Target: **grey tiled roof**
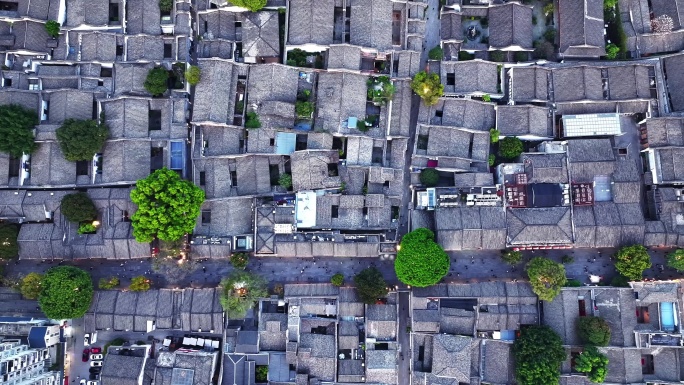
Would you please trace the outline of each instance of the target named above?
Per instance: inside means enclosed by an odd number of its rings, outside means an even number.
[[[331,45],[328,51],[327,58],[327,69],[338,69],[359,70],[361,67],[361,47],[345,44],[337,44],[335,45]]]
[[[65,120],[71,118],[81,120],[93,119],[93,102],[95,98],[95,94],[88,92],[76,90],[58,90],[43,94],[44,98],[49,100],[48,121],[51,124],[60,124]]]
[[[550,116],[548,108],[529,105],[504,105],[496,107],[497,113],[497,122],[496,127],[503,136],[524,136],[529,135],[544,138],[554,138],[552,117]]]
[[[266,11],[249,13],[244,18],[242,31],[243,35],[242,39],[243,45],[243,56],[248,57],[276,57],[280,55],[279,31],[279,21],[278,12]]]
[[[666,79],[666,85],[673,111],[684,111],[684,75],[681,70],[684,66],[684,54],[680,54],[662,59],[663,65],[663,69]]]
[[[514,245],[553,244],[572,244],[573,238],[571,219],[571,214],[568,207],[557,207],[553,208],[530,208],[508,209],[506,219],[508,231],[507,238],[507,244]]]
[[[470,379],[471,365],[471,359],[472,359],[470,346],[473,339],[470,337],[456,336],[443,334],[439,334],[432,337],[433,342],[432,363],[432,374],[441,377],[451,378],[459,382],[468,383]]]
[[[510,84],[510,94],[512,99],[516,101],[533,101],[537,100],[546,102],[549,97],[548,87],[550,70],[542,67],[530,66],[532,67],[514,67],[509,70]]]
[[[149,93],[145,90],[143,85],[147,76],[149,71],[154,67],[154,63],[121,63],[117,62],[114,66],[115,94],[126,94],[149,95]]]
[[[344,122],[351,117],[361,118],[365,118],[366,112],[367,76],[358,74],[337,72],[325,72],[319,74],[318,87],[318,95],[316,103],[316,125],[320,125],[325,130],[331,132],[335,132],[339,131]],[[355,127],[352,131],[357,131]]]
[[[502,5],[489,7],[488,13],[489,21],[489,45],[496,48],[519,47],[526,49],[532,49],[532,7],[513,2]]]
[[[226,39],[232,41],[236,41],[236,32],[235,21],[241,21],[240,15],[236,13],[218,9],[220,10],[212,10],[205,13],[198,14],[198,19],[199,33],[206,39]]]
[[[113,33],[100,32],[96,31],[94,32],[80,32],[78,33],[80,41],[81,60],[86,61],[94,60],[99,61],[111,62],[116,60],[117,35]]]
[[[233,115],[237,82],[239,75],[247,76],[248,66],[233,63],[224,60],[214,59],[200,59],[198,62],[202,75],[203,80],[196,86],[193,115],[192,119],[197,122],[206,121],[211,121],[221,123],[231,123]]]
[[[463,41],[463,33],[461,25],[462,17],[462,13],[450,12],[443,12],[440,19],[440,35],[442,40],[450,40]]]
[[[494,94],[499,93],[497,87],[497,63],[489,62],[478,60],[471,61],[460,61],[454,62],[446,61],[441,63],[441,79],[445,93],[466,94],[479,92],[480,93]],[[447,74],[453,74],[455,80],[454,85],[447,85]]]
[[[105,355],[105,357],[100,376],[103,385],[117,384],[126,385],[134,385],[138,384],[138,378],[143,370],[143,366],[145,361],[145,357],[119,355],[110,353]]]
[[[66,0],[66,20],[65,24],[70,27],[74,27],[85,24],[95,26],[106,26],[109,22],[109,1],[105,0],[88,1],[82,0]]]
[[[588,56],[593,57],[605,55],[605,42],[603,34],[603,6],[598,2],[587,2],[583,0],[570,0],[560,3],[557,13],[559,16],[559,25],[560,53],[570,56]]]
[[[499,248],[505,246],[506,240],[505,213],[501,207],[461,207],[457,208],[443,207],[435,210],[435,219],[438,241],[446,250],[471,250],[485,248]]]
[[[291,103],[295,103],[297,98],[299,70],[297,68],[280,64],[264,64],[256,66],[252,66],[249,71],[248,90],[250,102],[258,105],[265,101],[277,101]]]
[[[334,10],[335,0],[291,0],[289,7],[288,39],[287,39],[288,45],[297,45],[310,43],[315,44],[328,45],[333,43]]]
[[[350,26],[350,40],[351,44],[366,47],[375,48],[379,50],[386,50],[392,48],[392,18],[393,2],[390,0],[350,0],[348,7],[351,7]]]
[[[339,156],[338,151],[312,150],[307,151],[297,151],[291,155],[291,162],[293,185],[293,189],[296,191],[336,187],[340,186],[342,180],[337,176],[330,176],[328,169],[328,164],[336,164]]]
[[[201,224],[201,215],[197,220],[197,224],[194,233],[199,235],[216,236],[230,236],[248,234],[253,233],[252,226],[253,216],[252,206],[253,198],[240,197],[236,198],[220,200],[210,200],[205,202],[202,207],[202,210],[209,210],[211,213],[211,224]]]
[[[684,146],[684,118],[671,117],[664,117],[662,118],[652,118],[647,120],[645,125],[648,143],[648,147],[652,148],[670,146]]]
[[[153,1],[143,0],[130,0],[126,2],[126,20],[127,34],[139,34],[160,35],[161,33],[160,17],[161,17],[160,9],[157,3]]]

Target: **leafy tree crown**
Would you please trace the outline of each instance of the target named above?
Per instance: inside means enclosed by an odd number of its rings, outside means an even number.
[[[82,317],[90,307],[94,291],[90,275],[86,272],[80,269],[69,266],[59,266],[50,269],[45,274],[42,281],[42,289],[38,298],[39,304],[41,309],[48,318],[55,319],[70,319]]]
[[[185,78],[190,85],[194,85],[198,84],[201,79],[201,71],[199,67],[197,66],[190,66],[190,68],[186,71],[185,76]]]
[[[587,316],[578,318],[577,325],[578,335],[585,345],[599,346],[606,346],[610,343],[611,330],[609,325],[603,318],[591,316]]]
[[[150,69],[143,85],[148,92],[154,96],[158,96],[163,94],[167,91],[168,87],[169,72],[165,69],[161,67],[157,67]]]
[[[12,104],[0,106],[0,152],[7,153],[13,157],[19,158],[24,154],[30,154],[34,152],[37,147],[33,131],[34,127],[39,123],[38,116],[35,111],[27,109],[21,106]]]
[[[196,219],[200,213],[200,209],[205,197],[204,191],[190,182],[182,179],[177,173],[165,167],[156,171],[146,178],[138,181],[135,188],[131,193],[131,200],[138,206],[138,210],[131,218],[134,230],[133,234],[137,241],[145,243],[150,242],[156,237],[164,241],[175,241],[193,230]]]
[[[425,168],[421,170],[419,178],[422,184],[428,187],[432,187],[437,185],[440,177],[438,171],[434,168]]]
[[[562,344],[561,338],[549,327],[533,325],[524,327],[520,330],[520,335],[515,341],[513,347],[513,352],[516,364],[516,377],[519,385],[558,384],[560,376],[560,366],[567,356]]]
[[[421,97],[425,105],[430,106],[436,104],[441,96],[443,95],[444,87],[441,83],[439,75],[435,73],[429,73],[422,71],[415,75],[411,83],[411,89]]]
[[[239,319],[243,318],[256,301],[268,295],[267,286],[266,282],[261,276],[244,271],[235,271],[228,277],[221,281],[221,292],[220,301],[228,317],[232,319]]]
[[[526,270],[533,290],[541,300],[551,301],[559,294],[561,289],[567,281],[565,267],[561,264],[544,257],[535,257],[527,263]]]
[[[677,249],[667,255],[667,262],[668,266],[677,270],[678,271],[684,271],[684,249]]]
[[[344,283],[344,275],[337,273],[338,274],[334,274],[331,278],[331,282],[333,285],[338,287],[343,285]]]
[[[85,192],[76,192],[78,193],[69,194],[64,196],[61,201],[61,212],[64,217],[71,222],[76,223],[95,220],[98,214],[97,209],[90,197]]]
[[[60,25],[57,21],[53,20],[50,20],[46,22],[45,27],[46,31],[49,36],[53,38],[57,38],[59,35],[60,30],[61,26]]]
[[[28,299],[37,299],[41,293],[42,287],[42,283],[43,275],[33,272],[26,275],[22,280],[20,284],[20,291],[23,296]]]
[[[109,135],[109,129],[106,125],[97,123],[95,120],[84,120],[66,119],[61,127],[57,129],[56,134],[60,147],[65,158],[70,161],[90,161],[96,153],[100,152],[105,142]]]
[[[234,5],[240,7],[245,8],[253,12],[256,12],[265,7],[267,3],[267,0],[228,0]]]
[[[620,274],[631,280],[641,280],[644,271],[652,266],[649,254],[644,246],[640,245],[632,245],[630,246],[625,246],[619,249],[615,256],[616,260],[615,267]]]
[[[450,259],[447,253],[443,250],[441,246],[434,241],[434,233],[428,229],[424,228],[419,228],[405,235],[402,239],[395,263],[395,271],[399,280],[408,285],[419,287],[425,287],[433,285],[437,283],[448,273],[450,266]]]
[[[590,381],[594,383],[604,383],[607,372],[607,369],[609,361],[606,355],[600,353],[596,347],[592,346],[588,346],[584,350],[575,360],[575,370],[582,373],[586,373]]]
[[[140,292],[147,291],[151,288],[152,281],[147,277],[145,276],[137,276],[133,278],[132,279],[129,288],[132,291]]]
[[[499,155],[504,158],[509,159],[514,159],[518,157],[523,151],[523,143],[519,138],[515,137],[506,137],[499,141]]]
[[[380,298],[387,296],[388,291],[387,284],[379,270],[373,267],[367,268],[358,273],[354,278],[354,282],[357,288],[358,295],[362,302],[369,304],[374,304]]]

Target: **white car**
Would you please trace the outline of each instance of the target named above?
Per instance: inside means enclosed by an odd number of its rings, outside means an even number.
[[[90,346],[90,334],[88,333],[87,332],[84,336],[84,347]]]
[[[90,366],[93,367],[101,367],[103,365],[103,361],[91,361]]]
[[[79,385],[86,385],[86,379],[81,379],[79,383]]]
[[[98,382],[96,381],[88,381],[87,385],[98,385]]]
[[[101,354],[92,354],[90,357],[90,359],[95,361],[96,360],[103,360],[103,355]]]

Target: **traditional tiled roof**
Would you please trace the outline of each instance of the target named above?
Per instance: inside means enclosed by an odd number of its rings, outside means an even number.
[[[489,46],[496,48],[506,48],[519,47],[525,49],[532,49],[532,7],[514,2],[505,4],[489,7],[488,13],[489,21]]]

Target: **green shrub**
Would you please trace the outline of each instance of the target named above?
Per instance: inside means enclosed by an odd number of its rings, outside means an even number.
[[[186,80],[189,84],[194,86],[194,85],[198,84],[201,79],[201,72],[200,67],[192,65],[185,73],[185,78]]]
[[[532,24],[535,25],[536,25],[538,21],[537,22],[537,18],[534,14],[532,17]]]
[[[154,96],[159,96],[163,94],[168,90],[168,86],[169,72],[165,69],[161,67],[157,67],[150,69],[143,85],[148,92]]]
[[[100,278],[98,283],[98,287],[103,290],[108,290],[116,288],[120,283],[119,278],[115,277],[112,277],[108,278]]]
[[[229,0],[233,5],[244,8],[248,9],[252,12],[256,12],[260,10],[266,6],[268,0]]]
[[[581,287],[582,285],[582,284],[579,280],[575,279],[569,279],[571,280],[567,280],[566,284],[563,286],[568,287]]]
[[[151,287],[152,282],[148,277],[144,276],[138,276],[133,278],[132,279],[129,288],[130,291],[139,292],[143,292],[148,291]]]
[[[620,48],[614,44],[611,43],[606,45],[606,58],[610,60],[613,60],[617,58],[619,51],[620,53]]]
[[[514,53],[514,60],[517,62],[524,62],[528,60],[529,60],[528,52],[524,51],[518,51]]]
[[[442,60],[444,55],[443,50],[440,46],[436,46],[430,50],[428,54],[429,59],[434,60]]]
[[[87,194],[83,192],[76,192],[78,193],[69,194],[64,196],[61,201],[61,213],[68,221],[76,223],[96,220],[98,214],[97,209],[93,202]]]
[[[491,102],[491,96],[489,94],[485,94],[482,96],[482,100],[485,102]]]
[[[622,275],[616,275],[611,279],[611,283],[610,285],[614,287],[630,287],[629,282],[630,280],[626,277]]]
[[[522,252],[518,251],[510,250],[502,252],[502,259],[507,263],[511,265],[516,265],[522,262],[522,256],[523,258]]]
[[[436,169],[432,168],[424,168],[420,174],[420,180],[423,185],[427,187],[432,187],[436,186],[440,179],[439,173]]]
[[[505,60],[505,53],[501,51],[492,51],[490,52],[489,53],[489,57],[491,61],[498,62],[504,62]]]
[[[556,34],[556,30],[552,28],[550,28],[545,31],[544,36],[545,40],[553,44],[555,41]]]
[[[308,101],[297,101],[295,104],[295,111],[297,116],[299,117],[310,118],[314,110],[314,105],[312,102]]]
[[[95,233],[97,229],[92,223],[83,223],[79,225],[78,232],[80,234],[84,234]]]
[[[491,143],[495,143],[499,142],[500,135],[500,131],[494,128],[491,128],[489,132],[490,132],[490,141]]]
[[[371,127],[367,125],[365,120],[361,119],[358,119],[357,122],[356,126],[359,131],[363,132],[367,132],[370,128]]]
[[[578,335],[584,344],[594,346],[606,346],[610,343],[611,331],[610,326],[602,317],[586,316],[577,318],[577,325]]]
[[[458,56],[458,60],[461,61],[473,60],[474,59],[474,55],[469,53],[465,51],[459,51]]]
[[[236,252],[238,253],[233,253],[230,258],[231,265],[236,269],[245,270],[249,262],[249,254],[245,252]]]
[[[506,159],[514,159],[518,157],[523,151],[523,144],[521,140],[516,137],[509,136],[499,141],[499,155]]]
[[[0,258],[5,260],[15,258],[18,254],[19,248],[17,240],[19,231],[17,226],[10,224],[0,224]]]
[[[494,154],[490,154],[488,158],[488,164],[490,167],[495,165],[496,160],[496,156]]]
[[[672,268],[680,272],[684,270],[684,249],[677,249],[667,255],[667,265]]]
[[[46,31],[49,36],[53,38],[57,38],[59,35],[61,25],[56,21],[54,20],[50,20],[46,22],[45,27]]]
[[[543,11],[544,15],[548,16],[553,14],[554,12],[554,5],[553,1],[552,1],[548,3],[543,7]]]
[[[159,9],[163,12],[171,12],[173,8],[173,0],[159,0],[158,5],[159,5]]]
[[[291,174],[287,173],[284,173],[280,175],[278,182],[280,186],[288,190],[292,187],[292,178]]]
[[[261,127],[261,123],[258,116],[256,112],[250,111],[251,112],[247,112],[246,117],[245,127],[249,129],[254,129],[259,128]]]
[[[331,278],[331,283],[335,286],[339,287],[343,285],[344,283],[344,275],[340,274],[342,273],[336,273],[338,274],[334,274]]]

